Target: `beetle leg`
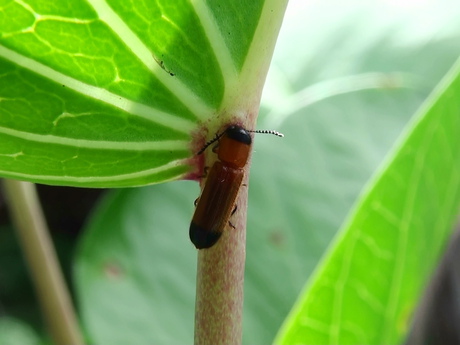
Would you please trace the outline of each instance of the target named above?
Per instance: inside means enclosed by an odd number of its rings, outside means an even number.
[[[205,166],[203,170],[203,173],[200,178],[206,178],[208,174],[209,171],[209,167],[207,166]]]

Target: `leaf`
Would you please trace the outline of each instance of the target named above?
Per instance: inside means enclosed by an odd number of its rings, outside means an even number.
[[[0,172],[2,176],[51,184],[104,187],[141,185],[183,178],[193,178],[196,173],[192,157],[196,147],[204,142],[206,133],[199,133],[203,125],[215,132],[224,122],[246,120],[247,113],[255,113],[251,107],[257,103],[274,44],[286,1],[262,0],[234,5],[212,1],[208,3],[180,1],[137,2],[100,0],[89,2],[78,0],[69,4],[63,1],[48,3],[44,1],[28,2],[5,1],[0,8],[0,142]],[[265,49],[266,55],[254,57],[261,49]],[[240,91],[243,85],[247,91],[243,96]]]
[[[178,182],[171,184],[135,189],[113,191],[100,206],[86,231],[86,235],[81,244],[76,263],[76,278],[82,317],[93,344],[131,344],[135,345],[152,344],[187,344],[193,339],[193,325],[196,265],[196,250],[187,237],[186,218],[192,211],[194,203],[183,196],[185,190],[190,195],[192,184],[188,182]],[[196,184],[193,193],[198,193]]]
[[[346,3],[331,17],[330,7],[337,4],[332,1],[318,4],[298,4],[288,8],[265,89],[265,113],[259,116],[260,128],[275,128],[286,134],[282,142],[261,136],[257,137],[251,172],[247,242],[247,260],[245,284],[245,305],[243,341],[247,344],[271,342],[277,331],[315,267],[367,181],[378,167],[409,119],[459,55],[457,18],[460,9],[436,5],[402,9],[398,4],[384,6],[384,12],[393,14],[382,17],[382,7],[351,2]],[[435,24],[422,34],[415,28],[420,19],[437,14]],[[296,38],[300,32],[307,45],[299,45]]]
[[[460,59],[408,126],[404,134],[364,193],[321,265],[302,294],[279,334],[276,343],[281,344],[400,344],[408,332],[411,316],[426,283],[436,264],[457,219],[460,200],[460,140],[458,133],[460,126],[460,102],[457,96],[460,91]]]
[[[43,344],[38,336],[31,327],[26,324],[19,321],[13,318],[6,317],[2,317],[0,320],[0,345],[38,345]]]

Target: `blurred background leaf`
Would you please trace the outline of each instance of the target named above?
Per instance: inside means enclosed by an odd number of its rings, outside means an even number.
[[[27,324],[13,318],[0,318],[0,345],[41,345],[40,339],[31,327]]]
[[[277,343],[288,344],[306,343],[347,344],[399,344],[405,339],[411,323],[411,316],[426,284],[446,246],[458,217],[460,206],[460,143],[458,133],[460,126],[460,102],[457,96],[460,92],[460,61],[447,75],[414,117],[395,147],[365,191],[312,280],[302,294],[279,335]]]

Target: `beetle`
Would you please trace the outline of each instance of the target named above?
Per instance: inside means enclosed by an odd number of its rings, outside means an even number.
[[[190,225],[189,234],[191,240],[197,249],[211,248],[219,239],[232,214],[236,211],[235,202],[244,177],[244,168],[248,161],[252,144],[252,139],[250,133],[256,133],[273,134],[281,137],[284,135],[275,131],[263,130],[253,131],[247,130],[238,125],[230,125],[220,134],[216,135],[216,137],[205,145],[196,155],[203,153],[205,149],[213,143],[218,141],[218,145],[215,149],[218,160],[215,162],[210,171],[202,193],[199,199]]]

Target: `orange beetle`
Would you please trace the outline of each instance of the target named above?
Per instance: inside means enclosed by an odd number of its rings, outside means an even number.
[[[272,134],[283,137],[283,135],[275,131],[249,131],[238,125],[231,125],[225,131],[209,142],[205,146],[198,154],[200,154],[210,145],[218,140],[217,154],[219,160],[215,162],[209,173],[205,186],[197,204],[195,212],[190,225],[189,234],[191,240],[197,249],[210,248],[218,241],[234,209],[236,198],[244,176],[244,168],[248,161],[252,143],[250,132]]]

